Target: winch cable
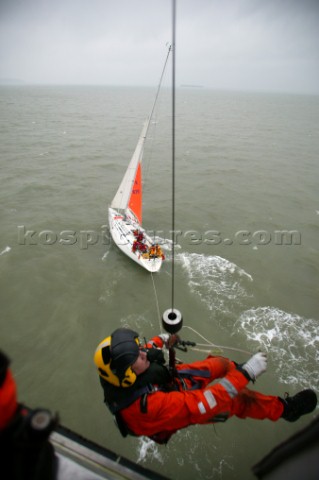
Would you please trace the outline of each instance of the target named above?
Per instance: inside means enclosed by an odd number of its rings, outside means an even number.
[[[176,73],[176,0],[172,0],[172,44],[171,42],[172,52],[172,222],[171,229],[172,245],[171,264],[172,268],[171,273],[171,308],[166,310],[163,314],[162,319],[162,323],[164,328],[168,333],[173,334],[177,333],[182,327],[183,320],[181,312],[174,308],[175,300],[175,116],[176,108],[175,110],[176,98],[175,92],[176,78],[175,71]],[[176,358],[175,355],[174,344],[169,347],[169,365],[173,376],[175,371],[175,362]]]
[[[175,291],[175,223],[175,105],[176,101],[175,88],[176,78],[175,74],[176,68],[175,69],[176,61],[176,0],[172,0],[172,233],[172,277],[171,300],[171,306],[172,312],[174,311]]]
[[[171,309],[166,310],[162,317],[162,324],[165,330],[171,334],[178,332],[182,328],[183,320],[182,315],[178,310],[174,308],[175,302],[175,218],[175,183],[176,178],[175,171],[175,128],[176,106],[176,4],[177,0],[172,0],[172,41],[171,45],[172,61],[172,223],[171,227],[172,248],[171,262],[172,267],[171,274]],[[206,339],[197,331],[190,327],[186,327],[204,339],[206,343],[196,346],[207,347],[211,347],[219,350],[226,349],[235,351],[250,355],[251,353],[241,349],[216,345]],[[169,348],[170,360],[170,366],[173,370],[175,366],[175,352],[173,347]],[[159,315],[159,307],[154,280],[152,276],[154,290],[156,299],[158,313]],[[206,350],[200,350],[204,352]]]

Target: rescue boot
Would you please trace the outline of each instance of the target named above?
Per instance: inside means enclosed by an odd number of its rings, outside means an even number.
[[[307,389],[302,391],[291,397],[287,393],[284,399],[278,397],[284,406],[284,410],[281,417],[287,421],[293,422],[299,419],[302,415],[310,413],[316,408],[317,402],[317,396],[315,392],[311,389]]]

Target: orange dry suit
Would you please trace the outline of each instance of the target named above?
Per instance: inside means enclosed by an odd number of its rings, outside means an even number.
[[[268,396],[245,388],[249,381],[244,371],[240,366],[228,359],[220,356],[210,356],[204,360],[191,363],[177,365],[174,379],[164,363],[164,357],[161,350],[164,341],[159,337],[154,337],[149,344],[148,357],[151,363],[149,369],[138,377],[133,386],[125,389],[111,385],[102,378],[100,380],[104,390],[105,402],[116,418],[121,431],[124,436],[128,434],[147,436],[159,443],[166,443],[177,430],[196,424],[207,424],[223,421],[234,415],[240,418],[268,419],[275,421],[279,419],[283,412],[283,403],[275,396]],[[221,379],[216,383],[210,385],[215,379]]]

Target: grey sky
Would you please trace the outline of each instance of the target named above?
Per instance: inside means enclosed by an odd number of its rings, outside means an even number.
[[[171,0],[0,0],[0,79],[19,79],[28,83],[73,84],[140,85],[156,85],[166,52],[166,43],[171,41]],[[294,92],[319,94],[319,0],[177,0],[177,27],[176,64],[177,84],[198,84],[214,88]]]

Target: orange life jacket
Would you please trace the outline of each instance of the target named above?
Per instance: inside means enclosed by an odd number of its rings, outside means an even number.
[[[13,417],[18,407],[17,402],[17,394],[16,385],[13,377],[11,372],[8,368],[9,361],[5,355],[0,352],[1,369],[0,382],[0,430],[4,429],[8,424]]]

